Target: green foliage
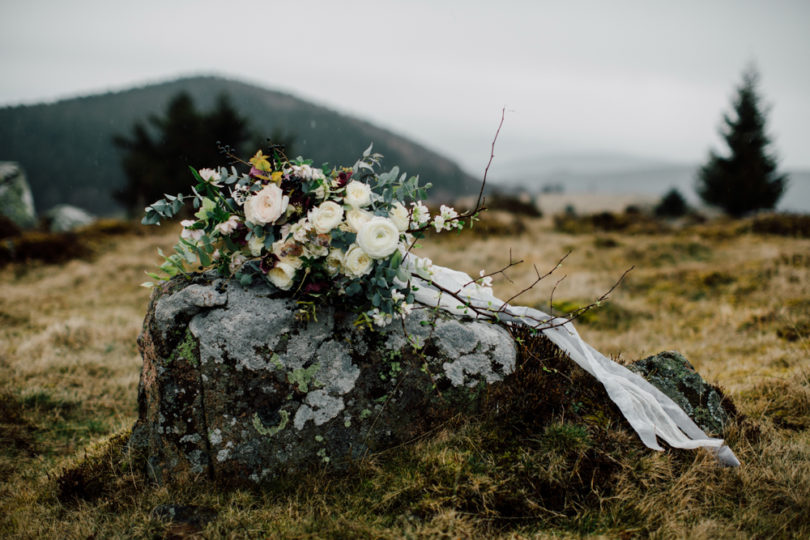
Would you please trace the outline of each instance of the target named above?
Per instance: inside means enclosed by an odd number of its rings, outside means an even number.
[[[728,156],[723,156],[711,151],[708,161],[701,169],[698,176],[697,191],[706,203],[720,207],[731,216],[739,217],[757,210],[774,208],[787,187],[787,176],[777,172],[777,159],[767,150],[770,142],[765,130],[766,116],[761,106],[757,88],[759,76],[755,68],[749,67],[743,75],[743,83],[738,87],[732,115],[724,115],[724,126],[720,132],[728,148]]]

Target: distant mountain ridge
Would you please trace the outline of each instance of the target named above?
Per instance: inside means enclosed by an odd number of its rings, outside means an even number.
[[[0,161],[16,161],[22,165],[28,177],[38,212],[62,203],[73,204],[100,215],[118,213],[121,209],[111,196],[112,191],[123,186],[125,179],[120,163],[121,152],[111,143],[114,134],[129,135],[134,121],[144,121],[152,114],[162,115],[169,100],[180,91],[189,92],[198,110],[209,110],[220,93],[227,93],[235,108],[250,120],[251,129],[269,137],[275,131],[296,136],[293,152],[313,159],[317,164],[350,165],[372,141],[376,150],[384,155],[383,168],[399,165],[400,169],[433,184],[432,197],[448,199],[476,191],[480,184],[454,162],[415,142],[355,117],[345,115],[284,93],[214,76],[185,78],[113,92],[63,100],[51,103],[0,108]],[[217,164],[198,164],[203,167]]]

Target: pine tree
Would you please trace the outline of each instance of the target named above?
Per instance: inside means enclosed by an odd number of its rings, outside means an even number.
[[[189,93],[181,92],[171,99],[163,117],[151,116],[147,124],[136,122],[129,137],[119,136],[114,137],[114,143],[123,150],[122,163],[128,182],[123,189],[114,193],[114,197],[133,214],[140,213],[146,205],[160,198],[165,194],[189,193],[193,179],[188,168],[216,167],[224,164],[217,146],[217,141],[228,144],[238,152],[250,150],[242,147],[251,139],[247,119],[239,115],[225,95],[219,97],[214,109],[206,113],[198,112]]]
[[[759,74],[753,66],[744,71],[742,84],[738,87],[732,115],[724,114],[724,127],[719,131],[729,149],[728,157],[719,155],[712,150],[707,163],[700,170],[698,175],[697,192],[706,203],[720,207],[731,216],[739,217],[757,210],[774,208],[787,187],[787,175],[777,173],[777,159],[767,151],[770,141],[765,131],[766,117],[760,106],[760,98],[757,92]]]

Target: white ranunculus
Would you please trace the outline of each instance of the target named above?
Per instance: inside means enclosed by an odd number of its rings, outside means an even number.
[[[289,290],[292,286],[295,273],[295,268],[284,262],[279,262],[268,272],[267,277],[268,279],[273,285],[282,290]]]
[[[396,225],[399,231],[405,231],[408,229],[410,218],[408,210],[400,203],[396,202],[389,212],[389,217]]]
[[[336,248],[332,248],[327,256],[325,260],[325,267],[330,276],[334,276],[341,272],[345,257],[344,252]]]
[[[344,259],[342,268],[345,275],[356,278],[364,276],[371,272],[373,265],[373,260],[365,251],[356,244],[352,244],[346,254]]]
[[[347,184],[344,199],[344,203],[354,208],[360,208],[369,205],[371,201],[371,189],[369,185],[359,181],[353,180]]]
[[[269,184],[261,190],[247,199],[244,204],[245,216],[246,220],[257,225],[272,224],[276,222],[284,213],[287,209],[289,202],[289,197],[285,195],[279,186],[275,184]]]
[[[392,220],[381,216],[375,216],[366,223],[362,225],[357,234],[357,244],[370,256],[375,259],[380,259],[385,258],[392,254],[397,248],[399,241],[399,230]]]
[[[314,228],[319,233],[327,233],[340,224],[343,219],[344,210],[342,206],[332,201],[325,201],[309,212],[308,219]]]
[[[262,236],[253,235],[248,241],[248,247],[250,252],[252,256],[256,257],[260,256],[264,245],[265,238]]]
[[[356,208],[350,208],[346,213],[346,222],[349,226],[352,232],[358,232],[362,225],[369,221],[374,215],[367,211]]]

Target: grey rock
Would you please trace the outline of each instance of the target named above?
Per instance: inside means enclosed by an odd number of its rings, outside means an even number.
[[[378,330],[358,330],[353,323],[355,316],[330,306],[318,307],[315,320],[302,312],[296,301],[261,284],[245,289],[235,281],[200,279],[188,282],[175,279],[154,292],[139,343],[144,361],[139,388],[139,417],[129,444],[145,456],[149,474],[160,482],[176,482],[203,476],[228,484],[253,484],[271,481],[283,474],[327,463],[338,468],[363,455],[407,441],[457,413],[479,411],[488,386],[498,383],[515,370],[517,350],[509,332],[498,325],[441,314],[434,320],[433,310],[417,309],[403,322]]]
[[[714,435],[720,435],[725,425],[730,421],[734,409],[730,402],[726,400],[721,391],[704,380],[682,354],[672,351],[665,351],[630,364],[628,368],[641,375],[679,405],[704,431]]]
[[[26,228],[36,225],[36,215],[32,193],[22,168],[15,162],[0,162],[0,215],[6,216],[20,227]]]
[[[64,204],[65,205],[58,205],[53,207],[43,214],[43,218],[47,222],[50,232],[69,232],[84,226],[92,224],[96,219],[93,215],[78,207]]]

